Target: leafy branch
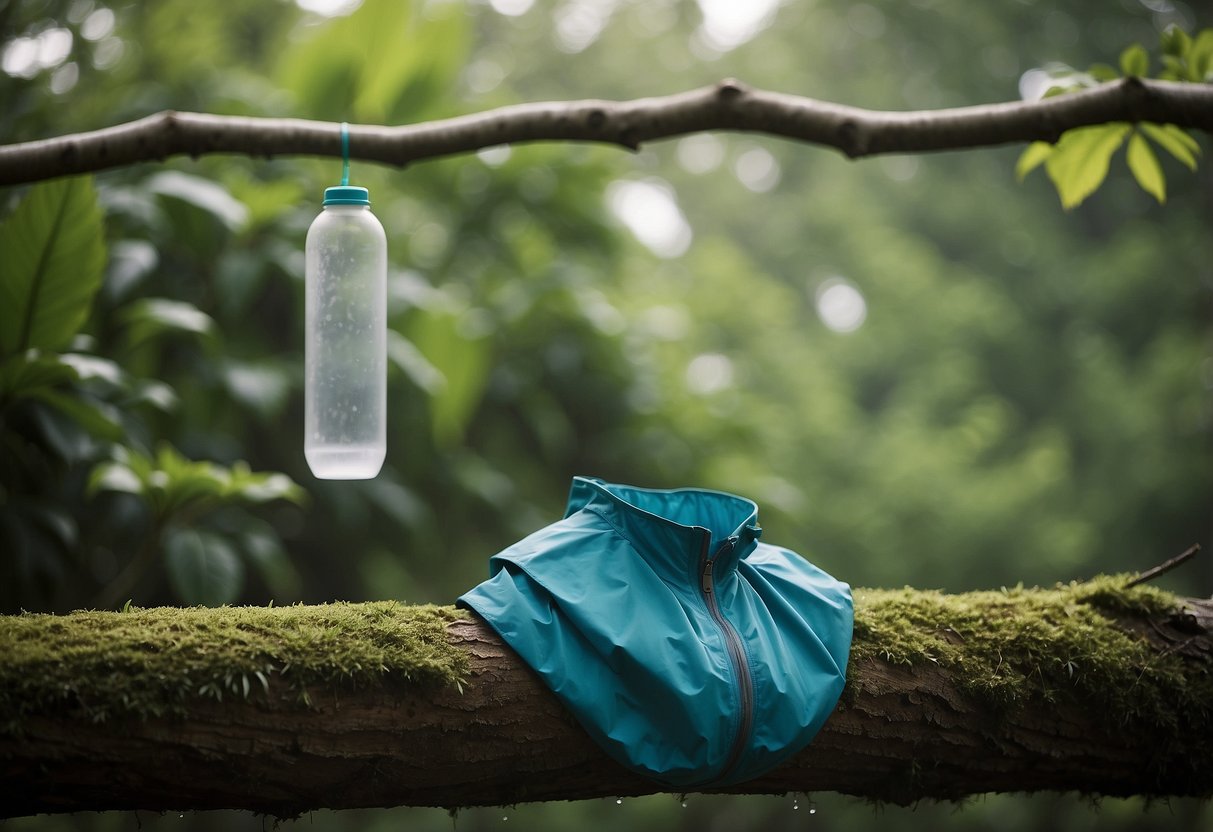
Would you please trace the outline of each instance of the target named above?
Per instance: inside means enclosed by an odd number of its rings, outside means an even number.
[[[1162,204],[1166,198],[1165,174],[1151,143],[1161,148],[1192,171],[1196,170],[1200,148],[1195,139],[1175,123],[1160,123],[1153,119],[1131,123],[1122,120],[1068,130],[1055,144],[1041,141],[1033,142],[1021,155],[1016,167],[1017,176],[1021,181],[1032,171],[1042,165],[1057,190],[1064,209],[1078,206],[1101,185],[1108,173],[1112,156],[1126,144],[1126,163],[1138,184]],[[1207,83],[1213,79],[1213,29],[1203,30],[1194,38],[1173,25],[1161,34],[1162,66],[1158,79],[1172,83]],[[1135,44],[1123,50],[1119,60],[1120,72],[1105,64],[1094,64],[1083,73],[1065,66],[1054,71],[1055,84],[1045,93],[1046,99],[1071,95],[1076,90],[1090,90],[1112,82],[1146,79],[1150,70],[1150,57],[1143,45]]]

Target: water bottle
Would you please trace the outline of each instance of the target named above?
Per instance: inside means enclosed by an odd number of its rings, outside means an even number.
[[[368,479],[377,476],[386,455],[386,238],[382,225],[371,211],[367,188],[344,186],[326,188],[322,211],[310,226],[306,240],[305,456],[312,473],[319,479]]]

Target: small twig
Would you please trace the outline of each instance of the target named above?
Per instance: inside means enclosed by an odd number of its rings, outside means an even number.
[[[1202,548],[1200,544],[1194,544],[1179,555],[1172,558],[1163,563],[1148,570],[1126,584],[1130,588],[1152,580],[1181,565],[1198,553]]]

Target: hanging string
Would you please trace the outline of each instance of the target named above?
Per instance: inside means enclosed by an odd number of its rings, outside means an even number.
[[[341,126],[341,134],[343,165],[341,184],[343,186],[349,186],[349,170],[350,166],[349,149],[349,142],[348,123],[342,121]]]

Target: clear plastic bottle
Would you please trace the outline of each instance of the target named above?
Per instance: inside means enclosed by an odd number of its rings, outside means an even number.
[[[371,212],[368,190],[360,187],[345,186],[326,188],[322,212],[310,226],[306,241],[305,456],[313,474],[320,479],[368,479],[378,475],[386,452],[386,237],[382,225]]]

